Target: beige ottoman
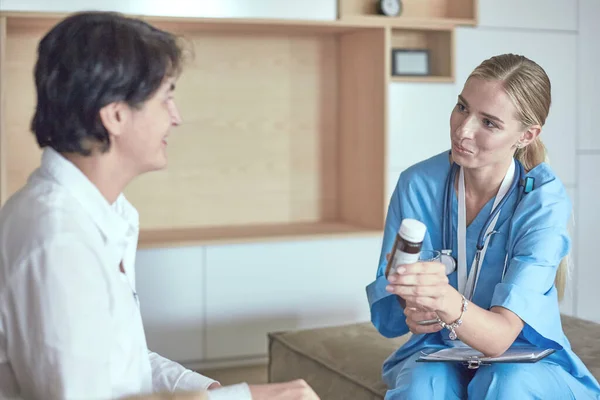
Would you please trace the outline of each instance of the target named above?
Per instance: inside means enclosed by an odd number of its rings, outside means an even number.
[[[369,322],[353,325],[269,334],[269,382],[280,382],[300,378],[305,379],[323,400],[382,400],[387,389],[381,379],[381,368],[385,359],[408,339],[408,335],[395,339],[387,339],[381,336]],[[593,373],[596,378],[600,380],[600,325],[569,317],[563,316],[564,331],[571,341],[573,349]]]

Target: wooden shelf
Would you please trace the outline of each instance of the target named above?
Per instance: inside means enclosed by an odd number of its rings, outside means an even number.
[[[168,169],[138,177],[124,193],[140,212],[141,228],[140,243],[143,248],[205,242],[231,242],[249,240],[371,234],[383,230],[385,210],[385,159],[388,35],[385,27],[342,21],[323,22],[161,18],[147,17],[151,23],[183,35],[196,56],[187,64],[177,86],[176,100],[184,121],[171,135],[169,143],[169,164]],[[29,174],[39,165],[40,152],[28,127],[36,104],[32,72],[38,42],[46,31],[65,16],[56,14],[0,13],[0,199],[2,203],[24,184]]]
[[[457,26],[472,26],[476,25],[476,21],[471,19],[445,18],[430,18],[390,17],[378,15],[368,15],[364,16],[348,16],[339,21],[351,24],[369,26],[378,26],[402,28],[414,28],[435,30],[453,28]]]
[[[364,20],[367,18],[380,23],[392,26],[459,25],[476,25],[478,20],[478,0],[401,0],[403,8],[401,14],[396,17],[390,17],[379,14],[377,8],[378,0],[338,0],[338,18],[342,20]]]
[[[316,222],[314,223],[306,223],[263,225],[258,225],[223,227],[178,229],[145,230],[140,233],[139,248],[172,247],[205,244],[221,244],[242,243],[262,241],[303,240],[344,237],[358,237],[381,236],[381,229],[369,229],[364,227],[332,222]]]
[[[402,49],[424,49],[429,51],[429,58],[430,76],[391,76],[390,80],[394,82],[453,82],[455,77],[453,56],[455,47],[454,40],[454,29],[434,30],[426,30],[404,29],[391,28],[390,51],[397,48]]]
[[[390,82],[401,83],[452,83],[455,81],[454,77],[446,76],[393,76],[390,78]]]

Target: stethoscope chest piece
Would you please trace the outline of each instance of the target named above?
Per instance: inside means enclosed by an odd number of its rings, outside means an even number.
[[[446,275],[449,275],[456,271],[457,264],[455,258],[451,255],[452,251],[453,250],[441,250],[440,261],[445,267],[445,271]]]

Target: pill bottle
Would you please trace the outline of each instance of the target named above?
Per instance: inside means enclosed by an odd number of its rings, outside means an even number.
[[[427,228],[423,223],[415,219],[408,218],[403,220],[397,233],[391,253],[390,259],[386,267],[386,277],[395,272],[398,265],[411,264],[418,261]]]

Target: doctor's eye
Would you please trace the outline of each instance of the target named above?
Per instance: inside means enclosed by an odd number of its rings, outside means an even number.
[[[466,111],[466,107],[461,103],[457,103],[456,107],[459,112],[464,112]]]
[[[494,123],[490,120],[486,118],[484,118],[483,121],[482,121],[485,127],[488,128],[492,129],[493,128],[497,128],[496,124]]]

